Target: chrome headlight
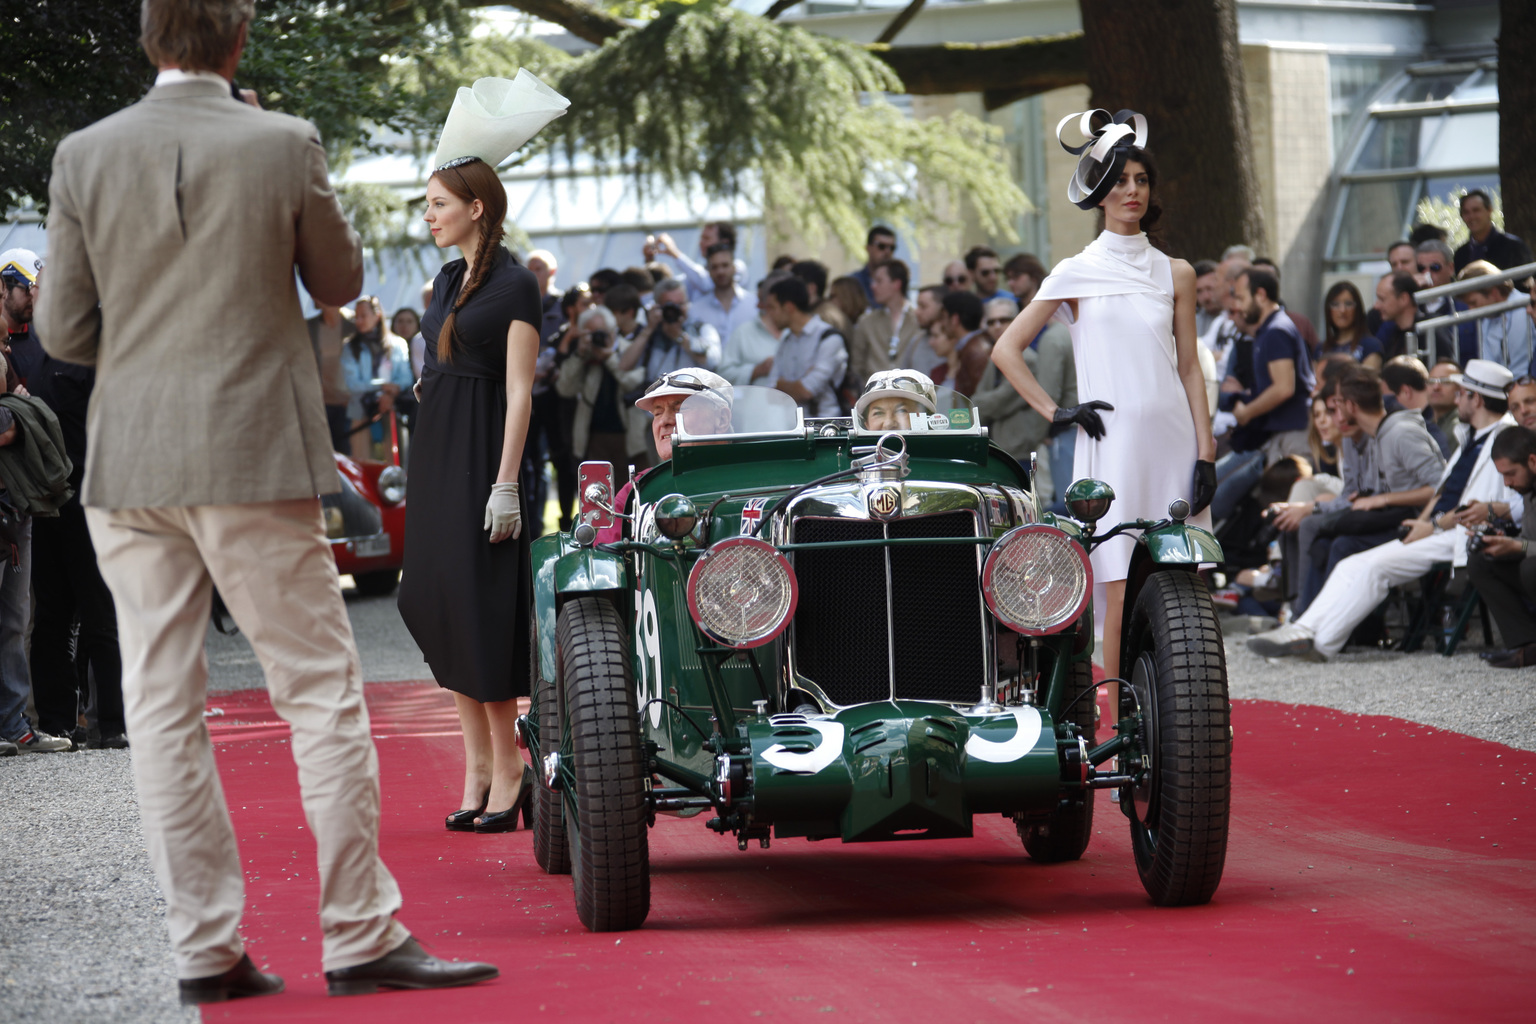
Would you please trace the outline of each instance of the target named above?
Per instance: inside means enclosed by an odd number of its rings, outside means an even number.
[[[1086,606],[1092,585],[1091,566],[1083,547],[1058,528],[1043,524],[1028,524],[1009,531],[994,544],[983,566],[982,585],[985,601],[996,617],[1012,630],[1029,636],[1053,633],[1078,619]]]
[[[379,475],[377,485],[381,499],[388,505],[397,505],[405,499],[407,474],[401,467],[392,465],[384,468]]]
[[[332,540],[342,538],[346,536],[345,520],[342,511],[339,507],[326,505],[322,509],[327,538]]]
[[[708,637],[725,646],[741,649],[760,646],[773,640],[785,629],[795,613],[799,591],[792,567],[780,552],[765,541],[747,537],[733,537],[714,544],[697,560],[689,575],[687,595],[691,615]]]

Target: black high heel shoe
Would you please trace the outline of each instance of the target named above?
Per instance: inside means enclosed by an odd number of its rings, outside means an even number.
[[[531,768],[525,763],[518,797],[508,810],[483,815],[480,821],[473,825],[473,830],[478,833],[498,833],[515,831],[518,826],[517,818],[520,812],[524,828],[532,828],[532,811],[531,798],[533,790],[534,780]]]
[[[445,826],[448,830],[457,831],[475,831],[474,819],[484,813],[488,803],[489,789],[488,786],[478,807],[458,810],[446,816]]]

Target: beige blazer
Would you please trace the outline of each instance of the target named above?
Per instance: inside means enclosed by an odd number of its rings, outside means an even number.
[[[913,342],[921,332],[917,319],[915,307],[909,303],[905,308],[900,330],[893,332],[891,315],[884,307],[875,306],[866,311],[855,326],[848,346],[849,358],[847,381],[855,390],[862,391],[871,375],[880,371],[901,368],[915,368],[910,361],[913,353]],[[898,335],[898,348],[894,356],[890,351],[890,344],[893,333]]]
[[[238,103],[219,83],[192,81],[155,87],[142,101],[65,138],[56,151],[50,184],[49,245],[37,316],[42,347],[59,359],[98,367],[87,419],[88,447],[82,501],[107,509],[251,503],[310,497],[339,489],[317,369],[294,278],[295,269],[315,301],[339,306],[356,297],[362,286],[361,248],[329,184],[323,150],[309,122]]]

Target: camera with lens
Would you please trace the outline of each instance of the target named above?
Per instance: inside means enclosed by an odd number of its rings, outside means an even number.
[[[604,330],[594,330],[589,333],[590,342],[593,346],[599,348],[605,348],[609,343],[609,333]]]
[[[681,306],[676,303],[664,303],[661,307],[661,317],[663,323],[672,324],[682,323],[684,316],[684,312]]]
[[[1469,553],[1476,552],[1482,548],[1486,537],[1491,536],[1517,536],[1519,531],[1519,526],[1510,519],[1493,516],[1487,522],[1469,527],[1470,534],[1467,540],[1467,546]]]

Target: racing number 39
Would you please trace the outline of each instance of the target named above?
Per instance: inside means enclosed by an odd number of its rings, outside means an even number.
[[[635,590],[635,650],[638,657],[638,669],[636,676],[638,706],[645,709],[647,700],[662,696],[661,666],[658,618],[654,593],[648,590]],[[659,727],[662,716],[662,704],[650,704],[649,713],[653,727]]]

